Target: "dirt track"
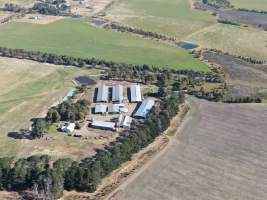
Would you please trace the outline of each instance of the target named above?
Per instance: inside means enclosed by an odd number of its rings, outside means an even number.
[[[223,200],[227,199],[244,200],[267,200],[267,126],[266,122],[267,114],[267,106],[262,104],[250,104],[236,105],[209,103],[205,101],[192,99],[191,102],[191,110],[181,130],[181,134],[161,153],[151,161],[138,173],[131,178],[121,186],[114,193],[113,200],[158,200],[178,199],[185,200]]]

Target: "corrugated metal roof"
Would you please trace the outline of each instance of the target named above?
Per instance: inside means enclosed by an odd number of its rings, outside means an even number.
[[[101,121],[94,120],[96,121],[93,121],[91,125],[94,127],[99,128],[103,128],[115,130],[115,123],[111,122]]]
[[[123,86],[121,85],[115,85],[114,87],[113,85],[112,92],[112,101],[115,102],[122,102],[123,100]]]
[[[70,133],[74,131],[75,127],[75,123],[67,123],[65,124],[61,127],[61,130],[64,132]]]
[[[131,124],[133,119],[131,117],[127,116],[125,116],[123,122],[122,126],[125,128],[131,128]]]
[[[131,102],[141,102],[142,100],[141,93],[141,89],[140,85],[134,84],[133,83],[130,87],[131,98]]]
[[[151,110],[154,105],[155,101],[154,103],[154,100],[150,99],[145,99],[147,100],[144,100],[134,115],[134,117],[140,117],[145,118],[150,110]]]
[[[107,105],[101,104],[97,104],[95,107],[95,113],[106,113],[107,111]]]
[[[108,100],[108,86],[104,85],[102,85],[98,87],[97,100],[99,102],[107,102]]]

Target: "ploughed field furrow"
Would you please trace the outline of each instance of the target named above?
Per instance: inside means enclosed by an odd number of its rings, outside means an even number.
[[[135,200],[140,199],[153,200],[162,199],[166,200],[170,199],[193,200],[223,200],[227,199],[244,200],[267,200],[267,125],[266,121],[267,117],[267,105],[245,104],[242,105],[238,104],[233,105],[212,103],[200,100],[191,100],[191,110],[189,114],[190,120],[186,122],[186,126],[178,136],[175,142],[170,145],[167,150],[160,158],[150,164],[149,168],[145,170],[131,183],[120,194],[118,199],[124,199]]]

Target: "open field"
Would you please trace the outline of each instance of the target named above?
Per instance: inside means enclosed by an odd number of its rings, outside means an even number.
[[[183,127],[177,137],[158,157],[147,164],[136,177],[131,178],[118,188],[114,194],[112,200],[136,200],[141,199],[152,200],[169,200],[173,199],[188,200],[223,200],[227,199],[244,200],[265,200],[267,197],[267,171],[266,167],[267,163],[267,145],[266,124],[263,119],[267,116],[267,106],[263,104],[242,104],[236,105],[213,103],[201,100],[190,100],[191,109]]]
[[[132,26],[140,28],[145,30],[159,33],[177,37],[179,39],[185,36],[198,30],[216,23],[215,18],[211,16],[208,12],[199,11],[191,8],[190,0],[168,0],[168,2],[161,0],[145,0],[147,1],[139,0],[115,0],[115,2],[107,11],[107,18],[116,21]]]
[[[267,60],[267,32],[256,28],[248,27],[244,27],[234,26],[222,24],[218,24],[201,30],[197,32],[186,37],[185,40],[191,41],[198,44],[202,47],[218,49],[231,54],[236,55],[240,55],[246,57],[250,57],[263,60]]]
[[[253,64],[247,62],[236,58],[230,55],[225,55],[220,53],[207,51],[203,53],[203,57],[210,62],[218,65],[222,67],[227,75],[226,81],[228,85],[229,93],[230,97],[238,97],[255,96],[260,97],[264,99],[267,98],[267,67],[265,66]]]
[[[36,50],[40,51],[85,58],[89,58],[93,57],[112,61],[139,64],[147,64],[157,66],[169,67],[179,69],[179,68],[203,71],[209,71],[208,66],[199,60],[194,58],[186,51],[176,47],[137,37],[124,33],[112,32],[91,26],[84,21],[82,21],[67,19],[45,25],[41,25],[26,23],[10,23],[0,27],[0,45],[11,48],[22,48],[28,50]]]
[[[94,143],[90,141],[80,141],[78,138],[66,137],[61,133],[51,129],[49,135],[54,139],[50,140],[46,140],[45,138],[37,140],[16,139],[11,135],[15,135],[15,132],[22,128],[28,128],[30,125],[30,119],[36,117],[40,117],[44,115],[49,107],[61,99],[74,85],[72,78],[82,75],[97,75],[99,72],[95,70],[82,69],[71,67],[56,66],[23,60],[0,58],[0,68],[1,72],[0,79],[0,138],[0,156],[4,156],[15,155],[19,157],[25,157],[34,154],[42,153],[57,157],[68,156],[77,159],[85,156],[89,156],[92,151],[95,147],[99,146],[98,142]]]
[[[266,0],[231,0],[231,3],[237,8],[245,8],[249,9],[262,10],[267,11],[267,4]]]

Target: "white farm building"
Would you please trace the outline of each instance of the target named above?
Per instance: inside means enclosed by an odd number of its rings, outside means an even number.
[[[106,114],[107,112],[107,105],[102,104],[98,104],[94,106],[96,107],[95,108],[94,113],[99,114]]]
[[[119,102],[119,103],[123,102],[123,86],[118,84],[118,85],[113,86],[112,89],[112,102]]]
[[[142,100],[141,92],[141,88],[140,85],[134,84],[133,83],[130,87],[130,94],[131,102],[141,102]]]
[[[102,85],[98,87],[97,94],[97,102],[108,102],[108,94],[109,94],[108,90],[108,86],[104,85]]]
[[[75,129],[75,123],[66,123],[61,127],[61,131],[65,132],[66,133],[72,133]]]
[[[155,101],[151,99],[145,99],[140,106],[134,115],[134,117],[145,118],[146,118],[147,115],[154,105],[155,103]]]
[[[105,130],[110,130],[114,131],[116,130],[115,127],[115,123],[111,122],[101,121],[93,120],[92,124],[91,125],[92,128],[95,128]]]

